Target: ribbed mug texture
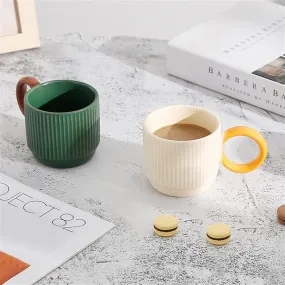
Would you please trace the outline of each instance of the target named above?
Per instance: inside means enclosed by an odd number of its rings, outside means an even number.
[[[152,186],[160,192],[167,195],[179,197],[184,197],[193,195],[203,191],[210,187],[213,183],[217,175],[222,154],[222,136],[220,124],[218,124],[215,131],[210,135],[201,139],[189,141],[175,141],[163,139],[153,134],[145,124],[144,129],[144,135],[143,139],[144,149],[144,161],[145,173]],[[151,125],[152,121],[148,121],[146,125]],[[160,128],[164,125],[162,120]],[[206,121],[203,127],[207,127]],[[157,120],[154,116],[153,120]]]
[[[26,104],[25,108],[26,132],[28,145],[35,157],[51,161],[71,161],[88,156],[94,152],[98,145],[100,140],[100,130],[99,103],[90,106],[85,109],[78,112],[73,112],[61,114],[61,113],[53,114],[55,113],[42,112]]]
[[[62,92],[68,90],[64,84],[69,84],[68,87],[72,84],[77,87],[79,86],[83,91],[78,91],[77,97],[88,102],[86,107],[74,111],[66,112],[52,112],[41,110],[32,105],[29,100],[29,93],[26,94],[24,101],[24,110],[27,142],[28,146],[37,160],[46,165],[58,168],[66,168],[78,166],[88,161],[93,156],[100,141],[100,121],[99,98],[96,90],[82,83],[67,81],[60,81],[54,85],[54,89],[49,92]],[[42,88],[46,93],[47,91],[43,89],[54,81],[50,83],[36,86],[34,98],[38,98],[43,101],[45,95],[40,94]],[[94,100],[90,101],[90,94],[94,94]],[[57,90],[57,85],[62,89]],[[34,92],[32,88],[30,92]]]

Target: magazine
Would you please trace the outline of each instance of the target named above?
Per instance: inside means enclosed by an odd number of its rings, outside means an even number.
[[[71,206],[42,193],[20,183],[0,173],[0,284],[11,285],[28,285],[33,284],[91,244],[111,229],[114,225],[91,214]]]

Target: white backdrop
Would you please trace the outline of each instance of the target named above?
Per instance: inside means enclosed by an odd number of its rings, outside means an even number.
[[[56,33],[76,32],[87,35],[110,36],[122,35],[148,38],[169,39],[179,34],[195,24],[207,19],[216,13],[223,11],[233,6],[237,1],[222,0],[222,1],[213,0],[181,1],[156,1],[152,0],[144,1],[131,0],[133,1],[118,0],[114,1],[106,0],[102,1],[92,0],[36,0],[37,11],[40,31],[42,36],[50,36]],[[285,0],[272,0],[272,2],[283,3],[285,4]],[[256,0],[257,2],[263,0]]]

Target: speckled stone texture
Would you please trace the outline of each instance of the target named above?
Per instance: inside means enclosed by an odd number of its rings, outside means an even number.
[[[230,285],[285,285],[285,227],[277,223],[276,208],[285,201],[285,118],[254,107],[217,93],[167,75],[164,68],[166,42],[123,37],[109,38],[85,38],[78,34],[67,34],[52,38],[43,38],[40,49],[0,55],[0,130],[1,134],[0,147],[0,171],[31,187],[116,224],[116,228],[40,281],[38,285],[88,284],[97,285],[114,284],[173,285],[197,284]],[[269,154],[263,166],[255,172],[243,175],[231,173],[221,166],[216,182],[208,191],[197,197],[180,199],[164,196],[151,188],[143,174],[142,122],[146,115],[157,108],[174,104],[191,104],[208,108],[220,116],[225,129],[237,125],[246,125],[260,130],[268,142]],[[15,87],[18,79],[27,75],[34,75],[41,81],[63,78],[82,80],[96,87],[100,94],[102,139],[95,156],[91,162],[81,167],[67,170],[58,170],[45,167],[36,162],[26,144],[24,118],[16,106]],[[208,224],[220,221],[231,225],[233,233],[232,240],[226,247],[215,247],[207,244],[205,233]],[[179,232],[173,238],[163,239],[153,235],[152,222],[157,215],[165,213],[178,216],[180,225]],[[251,160],[259,150],[253,142],[245,138],[236,138],[227,143],[225,150],[229,157],[239,162]]]

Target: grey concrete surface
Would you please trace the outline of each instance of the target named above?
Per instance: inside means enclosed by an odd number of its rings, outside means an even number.
[[[84,37],[80,34],[66,34],[42,39],[42,48],[8,54],[0,56],[0,171],[17,180],[42,192],[114,223],[116,227],[102,238],[41,280],[38,285],[90,284],[95,285],[111,284],[122,285],[142,284],[147,285],[205,284],[210,285],[281,285],[285,283],[285,228],[277,223],[276,208],[285,201],[285,118],[276,115],[190,83],[168,76],[164,70],[165,54],[165,41],[160,41],[126,37],[105,38],[101,37]],[[241,175],[232,173],[221,166],[216,182],[208,191],[197,197],[181,199],[164,196],[150,187],[143,173],[142,122],[146,115],[157,108],[174,104],[191,104],[208,108],[220,116],[224,129],[237,125],[247,125],[261,131],[268,143],[268,156],[263,166],[253,173]],[[67,170],[51,169],[37,163],[26,145],[24,118],[18,109],[15,96],[15,87],[18,80],[27,75],[35,76],[42,82],[49,80],[63,78],[83,80],[99,90],[101,111],[101,143],[93,160],[84,166]],[[152,220],[161,213],[176,215],[179,220],[179,232],[172,239],[161,239],[152,233]],[[231,242],[225,247],[215,247],[207,244],[205,236],[207,225],[214,222],[225,222],[231,226],[233,233]],[[251,160],[258,152],[256,145],[248,139],[238,138],[227,143],[225,150],[229,157],[239,162]]]

